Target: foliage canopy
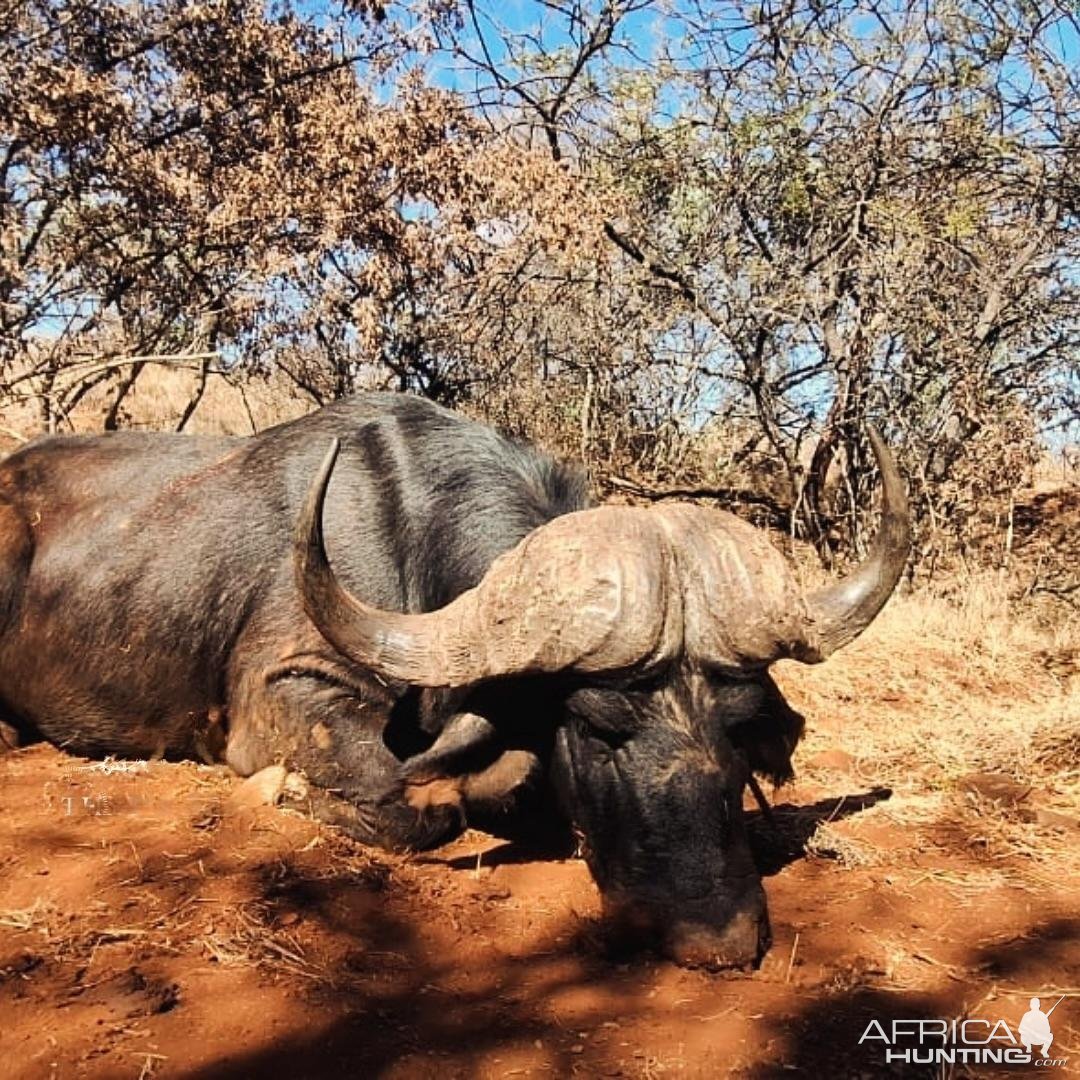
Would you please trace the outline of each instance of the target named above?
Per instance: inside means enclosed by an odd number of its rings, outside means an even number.
[[[409,388],[470,409],[585,460],[598,479],[633,489],[709,488],[811,536],[826,557],[862,534],[856,511],[870,478],[860,432],[875,417],[903,454],[919,508],[923,556],[961,539],[973,508],[1016,488],[1047,430],[1070,430],[1080,417],[1078,375],[1080,19],[1064,0],[901,0],[744,3],[740,0],[542,0],[510,6],[479,0],[315,4],[282,0],[50,0],[5,5],[0,15],[0,386],[7,401],[34,400],[47,427],[62,428],[91,391],[104,403],[104,427],[122,425],[130,390],[158,358],[196,370],[186,424],[210,377],[251,378],[274,372],[316,402],[371,384]]]

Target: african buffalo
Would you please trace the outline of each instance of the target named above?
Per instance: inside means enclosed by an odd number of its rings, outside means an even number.
[[[41,439],[0,462],[0,712],[21,731],[85,755],[200,757],[224,761],[243,776],[280,762],[306,777],[313,810],[365,841],[397,848],[426,848],[446,842],[468,823],[491,827],[558,814],[575,828],[608,910],[643,936],[658,932],[668,953],[681,962],[715,967],[754,963],[769,942],[765,899],[745,835],[740,800],[751,769],[783,776],[802,725],[767,673],[779,657],[816,663],[857,636],[882,608],[902,572],[910,543],[902,480],[880,438],[870,434],[883,481],[882,524],[868,559],[840,582],[807,595],[765,535],[728,513],[695,505],[593,506],[580,474],[490,429],[415,397],[377,394],[352,398],[247,439],[131,433]]]

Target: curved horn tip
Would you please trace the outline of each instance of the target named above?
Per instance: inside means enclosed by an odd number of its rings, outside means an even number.
[[[326,493],[341,447],[340,440],[335,436],[331,441],[327,451],[311,483],[294,531],[294,551],[298,579],[313,565],[317,565],[326,561],[323,545],[322,519]]]
[[[868,424],[866,429],[882,481],[881,521],[867,559],[838,582],[817,591],[807,599],[814,628],[815,645],[807,659],[822,660],[852,641],[870,624],[884,606],[902,576],[911,549],[911,524],[907,497],[903,481],[889,448],[875,426]]]
[[[323,522],[325,497],[340,448],[340,440],[334,437],[305,497],[293,532],[293,564],[295,581],[304,610],[324,639],[342,655],[362,665],[380,677],[426,686],[447,685],[432,668],[434,653],[430,621],[434,616],[409,615],[399,612],[378,610],[352,595],[336,576],[326,551]],[[428,630],[424,637],[425,619]]]
[[[325,488],[341,449],[341,443],[338,437],[334,436],[331,440],[316,477],[316,483],[321,487]]]
[[[911,547],[911,528],[909,506],[905,485],[890,448],[875,425],[867,424],[867,434],[874,454],[882,484],[882,502],[881,507],[882,523],[874,542],[875,548],[886,544],[893,550],[903,546],[905,563]]]

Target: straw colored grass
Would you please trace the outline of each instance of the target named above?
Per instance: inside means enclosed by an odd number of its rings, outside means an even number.
[[[812,763],[817,752],[839,749],[852,757],[855,776],[869,784],[888,784],[894,796],[859,815],[862,826],[884,816],[900,823],[930,827],[948,822],[961,826],[988,856],[1017,855],[1036,860],[1055,859],[1077,843],[1080,822],[1080,621],[1063,621],[1052,627],[1037,624],[1009,601],[1009,583],[990,575],[970,582],[953,600],[925,592],[896,596],[865,635],[829,663],[815,667],[779,664],[777,676],[793,705],[809,717],[807,737],[795,760]],[[860,862],[849,822],[841,822],[810,842]],[[838,847],[838,835],[849,842]]]
[[[248,435],[305,414],[317,406],[278,374],[265,378],[210,374],[203,396],[184,429],[193,434]],[[185,367],[154,364],[144,370],[123,404],[123,427],[145,430],[175,430],[198,384],[198,372]],[[36,402],[29,400],[7,405],[0,411],[0,452],[8,452],[43,431]],[[61,433],[100,431],[107,406],[107,388],[90,390],[59,429]]]

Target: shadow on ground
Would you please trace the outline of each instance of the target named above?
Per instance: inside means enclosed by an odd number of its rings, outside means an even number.
[[[823,823],[843,820],[866,810],[892,796],[892,790],[886,787],[879,787],[864,792],[823,799],[808,805],[785,803],[772,806],[770,818],[760,811],[747,813],[747,825],[752,849],[759,872],[764,876],[775,875],[792,863],[806,857],[805,845]]]

